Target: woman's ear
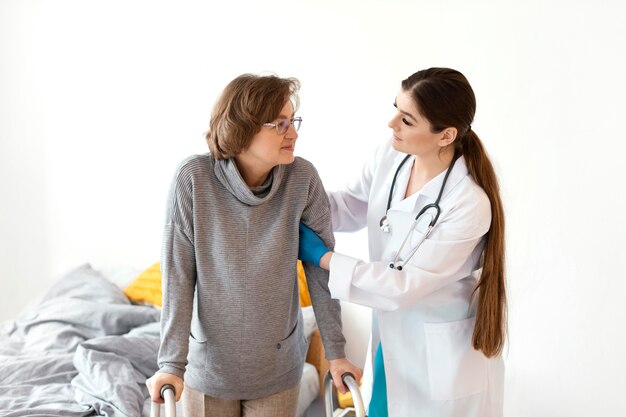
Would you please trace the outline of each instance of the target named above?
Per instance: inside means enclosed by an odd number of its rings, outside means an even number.
[[[439,144],[441,147],[445,147],[451,144],[455,141],[458,132],[456,128],[454,127],[450,127],[443,130],[442,135],[440,139]]]

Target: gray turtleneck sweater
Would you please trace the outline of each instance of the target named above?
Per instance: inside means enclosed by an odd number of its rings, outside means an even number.
[[[307,347],[303,331],[297,279],[298,228],[300,220],[317,232],[329,248],[334,247],[329,202],[314,165],[298,157],[292,164],[275,166],[263,186],[250,189],[243,180],[233,160],[216,160],[209,153],[188,158],[178,168],[169,194],[162,251],[163,301],[161,324],[161,345],[158,359],[160,371],[183,376],[187,385],[208,395],[226,399],[250,399],[264,397],[290,388],[300,380]],[[340,303],[331,299],[328,287],[328,272],[305,263],[309,290],[328,359],[344,357],[345,340],[342,333]]]

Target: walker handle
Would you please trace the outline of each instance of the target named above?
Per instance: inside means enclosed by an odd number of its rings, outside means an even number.
[[[342,380],[349,390],[353,400],[355,412],[357,417],[366,417],[364,403],[358,385],[355,380],[353,375],[350,373],[344,373],[342,376]],[[328,371],[325,376],[323,386],[325,402],[326,417],[332,417],[334,412],[332,383],[331,385],[332,377],[330,371]]]
[[[176,411],[175,390],[174,386],[170,384],[166,384],[161,387],[160,393],[165,402],[165,417],[176,417]],[[160,404],[152,401],[151,408],[151,417],[160,417]]]

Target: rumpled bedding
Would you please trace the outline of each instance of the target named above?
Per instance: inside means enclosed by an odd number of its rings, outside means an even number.
[[[88,416],[135,417],[141,415],[144,402],[148,396],[144,381],[157,370],[157,356],[159,345],[159,325],[160,311],[154,307],[133,305],[117,286],[86,264],[65,275],[49,291],[34,309],[0,326],[0,416]]]

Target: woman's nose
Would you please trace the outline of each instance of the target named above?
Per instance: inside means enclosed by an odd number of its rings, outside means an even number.
[[[288,129],[285,136],[290,139],[294,139],[294,140],[298,138],[298,133],[293,124],[291,124]]]
[[[388,127],[389,127],[395,131],[396,129],[397,131],[397,116],[394,116],[388,123]]]

